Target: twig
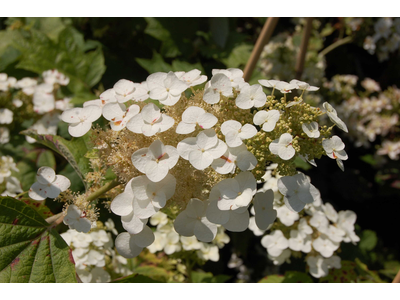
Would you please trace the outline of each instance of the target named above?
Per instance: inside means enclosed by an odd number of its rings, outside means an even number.
[[[347,43],[350,43],[353,39],[353,37],[352,36],[348,36],[344,38],[336,41],[336,42],[330,45],[323,50],[317,55],[321,56],[324,56],[336,48]]]
[[[306,23],[304,30],[299,52],[297,58],[295,70],[296,70],[296,79],[300,80],[304,69],[305,59],[306,54],[311,33],[313,17],[308,17]]]
[[[279,17],[269,17],[263,27],[259,37],[258,38],[255,45],[250,57],[245,67],[244,72],[244,79],[247,83],[249,81],[253,72],[257,62],[265,45],[266,45],[272,35],[273,32],[279,19]]]
[[[117,179],[114,179],[114,180],[110,182],[94,192],[89,195],[86,199],[88,203],[98,198],[105,193],[115,187],[121,184]]]

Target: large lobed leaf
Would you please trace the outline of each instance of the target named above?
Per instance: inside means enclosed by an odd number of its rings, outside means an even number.
[[[77,282],[74,263],[71,252],[68,246],[62,238],[51,225],[46,222],[35,210],[22,202],[10,197],[0,197],[0,282],[4,283],[9,282],[27,283],[30,282]]]

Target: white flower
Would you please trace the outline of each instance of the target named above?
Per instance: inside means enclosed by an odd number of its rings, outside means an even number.
[[[90,231],[91,227],[91,223],[86,217],[85,219],[85,214],[82,214],[82,212],[77,206],[73,205],[69,205],[67,211],[67,212],[63,220],[64,224],[68,225],[71,229],[74,229],[78,231],[78,232],[82,232],[86,233]]]
[[[259,228],[258,227],[255,221],[255,217],[253,215],[251,218],[250,216],[248,228],[252,231],[255,236],[260,236],[264,235],[265,231],[266,230],[262,230]]]
[[[168,223],[168,216],[162,212],[160,211],[157,212],[157,213],[153,215],[150,219],[150,224],[154,226],[159,225],[157,226],[162,226]]]
[[[286,93],[291,93],[291,89],[292,90],[297,88],[297,84],[292,83],[288,83],[284,81],[281,81],[277,83],[275,88],[280,91],[280,92],[285,94]]]
[[[277,122],[278,122],[280,115],[279,111],[277,110],[271,110],[267,112],[263,110],[256,113],[253,118],[253,124],[261,126],[262,124],[262,129],[267,132],[271,132],[275,127]]]
[[[19,99],[13,99],[12,102],[13,105],[18,108],[22,106],[23,105],[23,101],[22,101]]]
[[[235,147],[239,146],[243,144],[243,140],[248,139],[256,135],[257,134],[257,130],[254,126],[250,124],[246,124],[242,126],[240,122],[233,120],[229,120],[224,122],[221,126],[221,132],[224,134],[226,143],[230,147]]]
[[[228,178],[218,183],[218,188],[221,194],[221,198],[218,202],[218,208],[221,210],[235,210],[239,208],[246,207],[249,205],[253,197],[256,192],[256,180],[254,176],[251,172],[246,171],[240,173],[234,178]]]
[[[135,133],[142,133],[147,136],[152,136],[160,132],[164,132],[170,128],[174,125],[174,119],[170,117],[165,114],[161,114],[160,110],[154,103],[149,103],[143,108],[141,113],[134,116],[129,121],[126,126],[129,130]]]
[[[266,87],[275,89],[276,87],[281,81],[277,80],[258,80],[258,82],[262,85]]]
[[[303,251],[304,253],[303,249],[305,245],[304,240],[304,236],[297,230],[291,230],[290,233],[290,237],[288,241],[289,245],[289,248],[294,251]]]
[[[208,204],[207,203],[195,198],[191,198],[185,210],[180,213],[177,217],[174,223],[174,227],[177,232],[181,235],[186,236],[191,236],[195,235],[197,239],[203,242],[211,242],[215,238],[217,231],[217,225],[210,222],[205,215],[207,208]]]
[[[227,151],[219,158],[218,158],[213,161],[211,166],[219,173],[222,174],[234,173],[237,166],[243,171],[251,170],[255,168],[258,162],[256,158],[252,153],[248,151],[246,146],[243,144],[239,146],[231,148],[232,147],[228,147]]]
[[[0,111],[0,124],[11,124],[13,120],[13,112],[10,110],[6,108],[1,108]]]
[[[17,82],[15,86],[17,88],[21,88],[24,94],[25,93],[27,95],[31,95],[34,93],[36,85],[37,85],[37,80],[33,79],[34,78],[25,77],[18,81]]]
[[[230,79],[225,75],[221,73],[218,73],[213,76],[211,80],[206,85],[204,91],[203,99],[206,103],[211,104],[215,104],[219,102],[221,98],[221,96],[230,97],[233,95],[232,91],[232,87]]]
[[[277,211],[273,207],[274,198],[274,194],[272,190],[267,190],[266,192],[256,193],[254,197],[253,202],[255,213],[255,220],[257,227],[262,230],[266,230],[275,220],[277,216]]]
[[[302,126],[303,131],[307,134],[308,137],[313,138],[318,138],[320,135],[320,131],[319,133],[318,127],[319,127],[317,122],[313,122],[309,123],[303,123]]]
[[[338,227],[345,231],[345,235],[343,241],[346,242],[351,242],[355,244],[356,242],[360,241],[360,238],[355,234],[354,229],[354,225],[357,217],[355,213],[353,211],[347,210],[345,211],[340,211],[338,214],[338,219],[337,223]]]
[[[55,109],[55,99],[53,93],[53,86],[45,83],[44,83],[37,86],[33,95],[33,97],[32,101],[34,105],[33,108],[36,113],[41,114],[48,112],[49,112]]]
[[[240,90],[241,87],[246,84],[243,78],[244,73],[241,69],[235,68],[229,68],[227,69],[213,69],[212,71],[212,75],[215,76],[218,74],[223,74],[228,77],[229,80],[232,87]]]
[[[51,70],[48,70],[43,72],[42,74],[43,80],[44,78],[45,83],[53,85],[53,84],[57,83],[64,86],[68,85],[69,81],[70,81],[69,77],[66,76],[55,69]]]
[[[187,237],[183,236],[181,236],[180,239],[182,246],[183,249],[188,251],[193,250],[199,250],[201,247],[202,243],[198,241],[196,237],[194,236]]]
[[[175,166],[179,159],[179,155],[177,150],[173,147],[168,145],[164,146],[164,145],[160,140],[156,140],[151,144],[149,148],[144,148],[140,149],[133,153],[131,158],[133,164],[140,172],[145,173],[148,178],[149,179],[154,182],[158,182],[167,176],[169,170]]]
[[[319,229],[320,232],[324,234],[332,241],[338,243],[342,242],[345,234],[345,231],[332,225],[327,226],[329,227],[323,227]]]
[[[292,158],[295,154],[295,150],[292,145],[293,138],[290,133],[284,133],[277,139],[271,142],[269,146],[269,150],[270,150],[272,154],[278,155],[281,159],[286,160],[288,160]]]
[[[277,209],[277,216],[281,222],[283,224],[288,227],[292,226],[296,220],[297,221],[299,218],[299,214],[296,212],[291,210],[285,205],[282,206],[278,208]]]
[[[217,234],[214,240],[213,241],[214,244],[220,249],[224,247],[224,245],[230,242],[230,238],[225,232],[225,230],[223,226],[219,226],[217,230]]]
[[[60,115],[57,113],[49,113],[44,115],[44,116],[31,126],[31,129],[35,129],[38,134],[48,134],[55,135],[57,134],[58,124],[60,120]],[[36,140],[30,137],[26,136],[26,140],[30,143],[34,143],[37,141]]]
[[[205,112],[202,108],[194,106],[190,106],[183,112],[182,117],[182,121],[177,125],[176,132],[180,134],[187,134],[193,132],[196,128],[196,124],[202,129],[208,129],[212,127],[216,124],[218,120],[215,116],[210,113]]]
[[[265,235],[261,240],[261,245],[267,249],[269,255],[276,257],[280,255],[284,249],[288,248],[289,244],[288,241],[280,230],[276,230],[267,235]]]
[[[119,131],[126,127],[127,124],[130,120],[131,119],[139,113],[140,109],[138,105],[133,104],[128,108],[120,118],[120,119],[111,120],[110,123],[111,129],[115,131]]]
[[[185,82],[189,87],[198,85],[205,82],[207,80],[207,76],[203,75],[200,75],[202,71],[195,69],[178,76],[178,77],[181,81]]]
[[[312,86],[309,84],[305,82],[294,79],[290,81],[290,84],[294,84],[298,87],[296,88],[305,91],[315,91],[319,90],[319,87]]]
[[[323,228],[327,228],[329,224],[329,222],[324,213],[320,212],[321,211],[316,211],[313,215],[311,219],[309,220],[310,224],[310,225],[319,230],[320,230]]]
[[[322,205],[322,209],[328,219],[334,223],[336,223],[338,219],[338,214],[331,204],[329,203],[324,203],[326,204]]]
[[[299,232],[300,233],[304,236],[311,235],[313,232],[312,228],[308,225],[307,220],[303,218],[302,217],[299,221],[298,228],[297,228]]]
[[[290,263],[291,251],[290,249],[284,249],[281,254],[277,256],[273,256],[269,254],[268,253],[268,258],[272,260],[274,265],[281,265],[286,262]]]
[[[160,233],[162,232],[155,231],[154,233],[155,239],[153,243],[149,246],[147,246],[147,247],[151,253],[155,253],[155,252],[163,250],[164,246],[165,247],[167,240],[167,235],[164,233]]]
[[[329,158],[336,159],[338,158],[342,160],[347,160],[348,158],[347,153],[344,151],[345,145],[339,137],[335,135],[330,138],[331,139],[326,139],[322,141],[322,145],[325,151]]]
[[[134,97],[135,87],[133,82],[129,80],[124,79],[120,79],[117,83],[114,84],[113,89],[114,89],[116,98],[118,102],[123,103],[127,101],[132,100]]]
[[[5,144],[9,142],[10,138],[10,132],[8,128],[6,127],[0,127],[0,144]]]
[[[145,215],[142,219],[138,217],[136,210],[138,210],[136,200],[132,188],[132,184],[133,178],[126,184],[124,192],[116,196],[111,203],[110,207],[112,212],[117,215],[121,216],[121,222],[125,230],[132,234],[136,234],[142,231],[148,219]],[[134,208],[136,203],[136,209]]]
[[[157,72],[152,74],[148,76],[146,80],[150,93],[150,98],[161,101],[159,102],[164,105],[171,106],[177,103],[180,98],[182,93],[188,88],[187,84],[180,80],[178,78],[173,72],[165,73],[161,72]]]
[[[168,255],[175,253],[173,252],[178,252],[181,250],[180,237],[178,233],[175,231],[173,230],[167,234],[166,237],[166,242],[164,248],[164,252]]]
[[[130,234],[127,232],[120,233],[117,237],[115,241],[115,246],[119,254],[120,254],[126,258],[132,258],[138,256],[143,249],[144,248],[150,246],[154,241],[154,235],[152,230],[147,226],[145,226],[142,231],[136,234]]]
[[[62,113],[61,118],[64,122],[69,123],[68,131],[72,137],[80,137],[86,134],[91,128],[93,122],[100,118],[102,111],[100,107],[92,105],[86,107],[80,108],[74,108],[67,110]]]
[[[314,240],[313,239],[312,245],[314,249],[320,253],[323,257],[327,258],[331,257],[333,253],[337,250],[340,244],[332,241],[325,236],[321,236]]]
[[[134,201],[133,206],[136,215],[140,218],[146,218],[150,217],[156,213],[157,211],[165,206],[167,200],[171,198],[174,195],[176,183],[176,180],[173,175],[167,174],[165,178],[158,182],[153,182],[149,180],[146,176],[142,176],[136,177],[131,180],[131,185],[134,196],[137,201]]]
[[[208,129],[201,132],[195,137],[187,138],[178,143],[177,150],[182,158],[189,161],[193,166],[195,168],[199,170],[203,170],[212,164],[213,160],[218,158],[222,156],[227,149],[227,145],[218,138],[214,130],[215,129]]]
[[[242,109],[249,109],[253,107],[262,107],[266,102],[267,97],[263,90],[261,86],[257,84],[250,86],[245,86],[241,89],[240,93],[236,99],[235,102],[238,107]]]
[[[335,135],[330,138],[331,139],[326,139],[322,141],[322,145],[325,151],[329,158],[336,159],[338,165],[343,172],[344,170],[344,166],[342,161],[348,159],[347,153],[346,153],[344,149],[345,145],[339,137]]]
[[[219,260],[219,251],[217,246],[208,244],[202,243],[199,250],[198,249],[197,253],[200,259],[207,260],[215,261],[215,262]]]
[[[92,236],[93,244],[98,247],[103,247],[109,243],[110,243],[111,239],[110,237],[105,230],[96,230],[98,231],[93,231],[89,234]]]
[[[218,183],[211,190],[209,199],[210,203],[207,208],[206,215],[209,221],[216,224],[220,224],[226,229],[233,232],[241,232],[247,229],[249,225],[249,213],[247,207],[243,207],[233,210],[222,210],[218,208],[218,203],[222,198],[221,192],[219,188],[220,183]]]
[[[312,276],[316,278],[319,278],[327,276],[329,272],[328,267],[328,266],[325,259],[319,255],[315,256],[311,256],[307,257],[307,263],[309,267],[309,271]]]
[[[49,167],[42,167],[37,170],[36,178],[37,182],[32,185],[29,191],[29,195],[32,199],[37,200],[43,200],[47,198],[54,198],[58,197],[61,192],[66,191],[70,187],[71,183],[69,179],[62,175],[56,175],[53,169]]]
[[[328,102],[324,102],[323,104],[323,108],[331,121],[335,124],[341,129],[347,133],[348,133],[348,130],[346,124],[337,116],[337,112],[336,111]]]
[[[284,195],[284,199],[285,203],[288,207],[294,211],[298,212],[302,210],[307,203],[312,203],[316,199],[318,191],[310,182],[308,178],[302,173],[297,174],[292,176],[285,176],[278,179],[278,188],[280,192]]]

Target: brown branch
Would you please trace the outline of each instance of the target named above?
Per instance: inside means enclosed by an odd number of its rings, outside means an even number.
[[[304,70],[305,58],[308,46],[309,40],[311,33],[313,17],[308,17],[306,23],[303,34],[303,36],[300,47],[300,50],[297,57],[296,68],[295,66],[296,74],[296,79],[300,80],[303,72]]]
[[[392,283],[400,283],[400,269],[397,274],[393,280]]]
[[[244,79],[247,83],[249,81],[254,70],[257,62],[265,45],[267,44],[276,26],[279,19],[279,17],[269,17],[263,27],[259,37],[258,38],[255,45],[250,57],[245,67],[244,72]]]

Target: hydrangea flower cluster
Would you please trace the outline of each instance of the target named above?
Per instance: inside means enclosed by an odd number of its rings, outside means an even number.
[[[150,224],[157,227],[154,232],[155,240],[151,245],[147,247],[151,253],[155,253],[159,251],[164,251],[165,254],[170,255],[182,251],[195,251],[197,256],[200,260],[207,261],[209,260],[214,261],[219,261],[219,251],[225,244],[229,243],[230,239],[222,226],[217,226],[217,233],[212,243],[205,243],[200,241],[194,236],[185,236],[178,234],[174,228],[173,222],[167,215],[160,211],[159,211],[150,218]]]
[[[129,269],[127,259],[116,253],[113,246],[113,239],[111,233],[117,234],[113,222],[110,218],[104,225],[99,223],[99,225],[88,233],[78,232],[77,230],[71,229],[61,234],[61,235],[66,242],[72,249],[72,255],[75,262],[76,272],[83,283],[93,282],[109,282],[111,278],[110,272],[118,274],[121,276],[126,276],[134,273]]]
[[[58,124],[60,120],[60,112],[73,107],[70,102],[71,98],[66,98],[57,100],[57,92],[60,87],[68,85],[69,81],[68,77],[56,70],[49,70],[42,73],[41,79],[26,77],[19,80],[4,73],[0,73],[0,93],[5,96],[10,104],[8,107],[0,108],[0,124],[9,125],[0,127],[0,143],[5,144],[9,142],[10,138],[10,127],[17,116],[19,121],[34,118],[34,124],[30,127],[35,130],[40,134],[50,134],[55,135],[57,132]],[[30,137],[25,137],[29,143],[35,143],[34,139]]]
[[[343,99],[347,99],[337,106],[337,110],[349,126],[349,137],[357,147],[371,147],[372,144],[381,143],[376,152],[379,155],[387,155],[390,159],[395,160],[399,159],[400,149],[400,141],[395,136],[399,126],[399,119],[398,102],[400,91],[395,85],[382,92],[380,85],[375,81],[369,78],[366,78],[360,82],[363,89],[357,91],[355,87],[358,82],[358,78],[354,76],[343,75],[341,76],[334,76],[331,81],[323,85],[329,89],[329,93],[332,98]]]
[[[277,215],[277,222],[265,227],[260,227],[257,221],[257,208],[256,203],[250,211],[256,215],[251,217],[250,228],[256,236],[262,236],[261,243],[266,249],[269,257],[276,266],[290,261],[291,256],[299,257],[304,253],[310,274],[314,277],[319,278],[328,275],[330,268],[341,268],[340,257],[336,255],[342,242],[349,242],[356,243],[361,239],[354,233],[355,228],[356,214],[350,210],[337,212],[331,204],[322,202],[318,189],[311,185],[311,193],[314,197],[314,201],[302,204],[305,210],[289,208],[294,198],[307,199],[307,194],[301,189],[291,195],[285,192],[287,186],[295,183],[291,181],[297,176],[297,181],[309,182],[308,178],[301,173],[290,178],[289,183],[276,172],[277,164],[269,166],[264,176],[265,182],[259,192],[265,191],[271,195],[270,211]],[[265,229],[271,230],[267,235]]]
[[[174,231],[169,233],[172,245],[180,240],[178,235],[205,243],[214,241],[220,227],[236,232],[247,230],[250,220],[249,207],[252,202],[256,212],[256,224],[264,230],[275,221],[276,215],[272,207],[273,198],[270,193],[264,192],[257,193],[257,182],[265,172],[265,163],[269,161],[278,162],[278,172],[283,175],[281,192],[285,195],[285,202],[288,208],[298,212],[317,198],[316,190],[302,174],[297,174],[294,158],[298,155],[315,164],[314,159],[326,155],[339,161],[347,159],[343,144],[329,139],[332,128],[336,125],[343,130],[347,129],[332,106],[325,102],[323,110],[313,107],[303,101],[303,94],[319,89],[297,79],[289,82],[273,80],[260,80],[260,84],[251,86],[243,80],[243,72],[238,69],[213,70],[213,77],[205,85],[204,90],[194,90],[193,86],[208,80],[197,70],[186,72],[155,73],[149,76],[146,81],[139,84],[123,79],[101,94],[99,99],[86,102],[83,107],[66,110],[61,117],[69,126],[69,134],[78,137],[89,131],[93,122],[101,116],[110,121],[110,130],[95,129],[94,140],[105,166],[111,165],[116,175],[126,183],[124,191],[116,196],[110,206],[111,210],[120,217],[126,232],[119,234],[115,243],[119,253],[126,257],[135,257],[146,247],[160,248],[164,244],[159,233],[157,242],[154,232],[146,225],[149,219],[162,209],[174,219]],[[325,113],[330,117],[334,126],[318,126],[317,118]],[[290,101],[287,95],[297,88],[302,94]],[[264,93],[262,86],[272,89],[272,93],[269,97]],[[275,99],[274,91],[278,91],[284,95],[279,101]],[[191,88],[192,96],[188,99],[182,93]],[[167,251],[179,250],[179,246],[170,246]],[[159,107],[146,99],[158,100]]]
[[[373,28],[375,33],[371,36],[370,35],[365,38],[363,46],[371,55],[376,53],[380,62],[387,60],[389,58],[389,54],[395,52],[399,48],[400,42],[400,18],[382,17],[377,20],[374,24]]]
[[[19,171],[12,157],[10,156],[1,156],[0,161],[0,185],[5,183],[5,189],[0,190],[1,194],[1,196],[7,196],[14,197],[18,194],[23,192],[21,187],[21,183],[20,182],[16,177],[12,176],[12,171],[16,172],[20,172]]]

